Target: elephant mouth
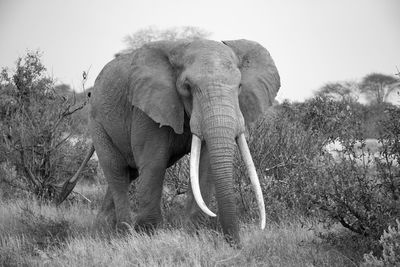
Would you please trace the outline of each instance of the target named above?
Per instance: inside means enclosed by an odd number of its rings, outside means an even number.
[[[266,217],[264,200],[260,184],[258,177],[244,134],[242,132],[236,140],[240,153],[245,164],[250,178],[253,189],[255,193],[258,206],[259,210],[260,221],[260,225],[261,229],[265,228],[266,221]],[[207,206],[204,201],[201,195],[200,187],[199,182],[199,167],[201,146],[201,142],[200,138],[193,134],[191,147],[190,166],[190,178],[192,190],[195,200],[197,204],[203,212],[212,217],[217,216]]]

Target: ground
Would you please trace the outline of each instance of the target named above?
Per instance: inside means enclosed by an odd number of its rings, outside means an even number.
[[[319,224],[311,220],[299,219],[278,224],[270,222],[262,232],[256,224],[241,224],[242,249],[236,249],[228,245],[219,233],[205,228],[195,233],[190,233],[181,227],[164,225],[151,236],[132,231],[123,235],[98,229],[94,224],[97,210],[97,205],[105,188],[101,186],[81,186],[77,189],[93,201],[89,203],[83,199],[74,203],[66,203],[57,208],[52,204],[42,204],[30,198],[0,202],[0,266],[11,266],[118,266],[350,266],[357,265],[357,261],[362,260],[362,255],[339,249],[323,238],[321,234],[325,231]]]

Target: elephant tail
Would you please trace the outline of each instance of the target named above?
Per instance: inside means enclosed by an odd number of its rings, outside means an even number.
[[[72,178],[68,179],[63,185],[61,189],[61,193],[58,196],[55,201],[57,206],[61,204],[68,196],[72,191],[79,180],[79,176],[85,166],[92,156],[95,150],[94,146],[92,143],[87,153],[84,160],[77,171]]]

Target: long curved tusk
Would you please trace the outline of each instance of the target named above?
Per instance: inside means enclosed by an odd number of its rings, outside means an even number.
[[[266,216],[265,209],[264,200],[261,188],[256,170],[244,135],[243,132],[238,138],[237,140],[238,146],[242,156],[244,162],[248,171],[249,176],[255,193],[257,202],[258,204],[260,216],[261,221],[260,224],[261,229],[264,229],[266,224]]]
[[[201,146],[201,140],[195,135],[193,135],[192,138],[191,150],[190,161],[190,178],[192,191],[196,202],[202,211],[213,218],[217,215],[210,210],[209,210],[204,201],[201,195],[201,193],[199,183],[199,166]]]
[[[84,160],[77,171],[72,178],[71,178],[64,183],[61,189],[61,192],[55,200],[56,200],[56,204],[57,206],[61,204],[68,196],[72,191],[79,180],[80,174],[92,156],[95,150],[93,143],[86,155]]]

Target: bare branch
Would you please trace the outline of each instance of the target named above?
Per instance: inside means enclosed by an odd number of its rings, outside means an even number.
[[[35,177],[28,166],[26,164],[24,149],[22,148],[20,151],[21,159],[24,171],[26,175],[26,176],[36,187],[39,186],[37,181]]]
[[[71,115],[77,111],[83,109],[83,108],[87,103],[87,101],[84,101],[81,105],[72,110],[68,110],[68,112],[64,113],[63,116],[65,117]]]
[[[56,150],[57,150],[59,146],[60,146],[68,140],[72,135],[72,133],[69,134],[63,139],[51,149],[51,151]]]

